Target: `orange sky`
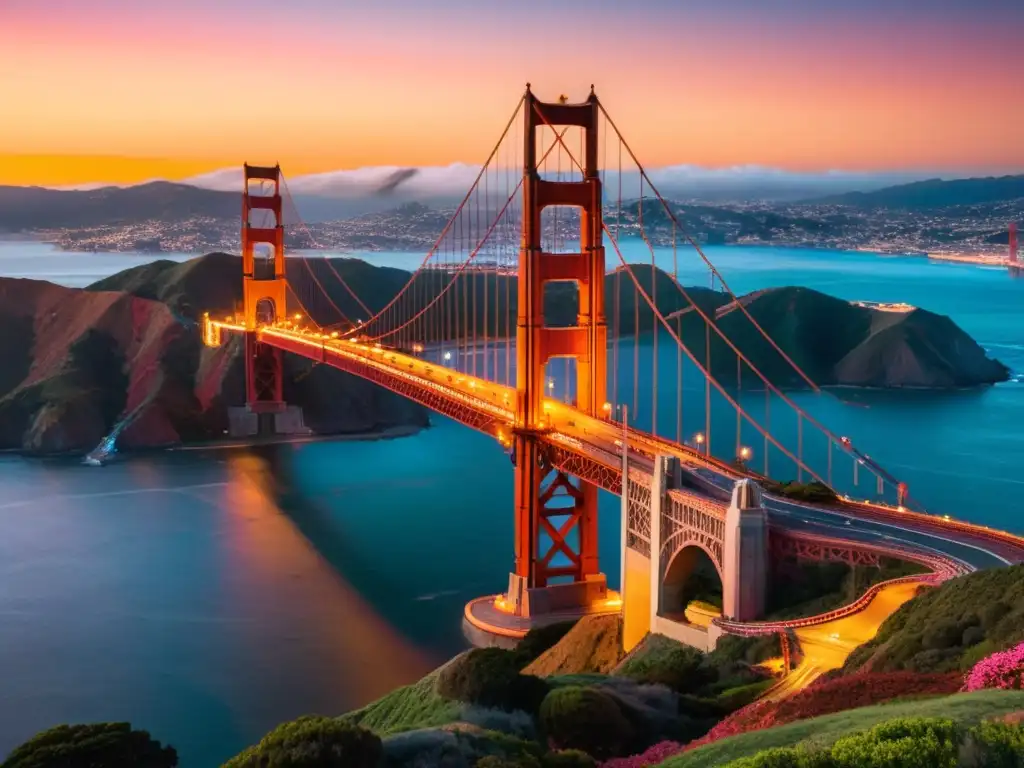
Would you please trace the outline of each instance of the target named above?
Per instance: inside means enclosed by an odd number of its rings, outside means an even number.
[[[5,40],[0,47],[0,183],[57,185],[186,177],[243,162],[280,162],[289,175],[375,165],[431,165],[483,161],[528,79],[541,97],[584,96],[591,82],[645,164],[760,165],[797,170],[1024,170],[1024,99],[1019,98],[1024,46],[1003,28],[1020,14],[1001,0],[977,0],[973,17],[952,0],[935,0],[937,13],[925,18],[887,13],[866,0],[840,19],[799,11],[800,0],[764,0],[788,17],[759,18],[748,0],[735,0],[735,14],[696,2],[688,16],[669,0],[636,0],[642,19],[605,0],[592,0],[590,19],[577,0],[564,0],[565,18],[544,18],[536,0],[516,10],[455,0],[428,14],[412,0],[382,0],[372,13],[349,1],[293,0],[291,11],[265,1],[168,0],[6,0],[0,11]]]

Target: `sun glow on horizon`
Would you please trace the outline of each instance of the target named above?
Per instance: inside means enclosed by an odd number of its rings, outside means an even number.
[[[426,14],[411,0],[384,0],[368,8],[317,0],[297,0],[288,10],[263,0],[182,0],[129,4],[121,0],[92,0],[87,8],[67,0],[9,0],[2,23],[10,38],[0,50],[0,99],[7,117],[0,125],[0,183],[60,186],[100,182],[135,183],[156,178],[178,180],[251,162],[280,162],[291,176],[371,166],[436,166],[483,161],[527,80],[542,98],[584,97],[591,82],[646,165],[759,166],[806,172],[968,168],[997,173],[1024,168],[1024,102],[1013,98],[1024,56],[1011,31],[1024,12],[999,0],[946,0],[923,17],[908,13],[901,0],[840,3],[827,9],[794,0],[773,9],[743,1],[678,3],[642,0],[634,7],[565,0],[538,26],[542,6],[531,0],[507,8],[479,7],[460,0],[447,0]],[[596,45],[568,46],[560,29],[571,26]],[[254,53],[253,42],[265,39],[273,44]]]

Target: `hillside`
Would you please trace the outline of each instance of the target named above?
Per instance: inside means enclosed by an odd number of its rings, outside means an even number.
[[[958,578],[926,592],[904,605],[884,622],[873,640],[857,648],[850,656],[842,671],[844,675],[865,671],[911,670],[917,672],[932,672],[967,669],[982,657],[1024,641],[1024,564],[983,571]]]
[[[832,196],[814,202],[869,208],[932,209],[971,205],[988,204],[1024,198],[1024,175],[977,178],[951,180],[933,179],[890,187],[868,192],[853,192]]]
[[[820,385],[941,388],[973,386],[1006,380],[1009,372],[1001,363],[988,358],[981,347],[947,317],[920,310],[901,315],[864,308],[810,289],[791,287],[761,291],[746,308],[776,343]],[[119,290],[165,302],[176,312],[195,320],[203,309],[232,313],[241,299],[240,258],[224,254],[211,254],[179,265],[165,260],[125,271],[92,285],[89,290]],[[779,387],[800,387],[806,384],[739,311],[732,311],[717,321],[720,328],[757,367]],[[357,259],[330,259],[331,265],[372,310],[382,308],[409,279],[407,271],[375,267]],[[606,275],[607,316],[619,316],[622,333],[650,332],[654,324],[651,309],[627,275],[619,272]],[[289,279],[299,297],[318,295],[310,270],[347,317],[360,318],[364,314],[321,258],[293,259],[286,261]],[[634,265],[640,283],[667,317],[689,305],[671,276],[646,265]],[[570,283],[554,283],[545,293],[545,312],[549,325],[563,326],[575,323],[575,286]],[[705,323],[695,311],[684,311],[671,324],[697,360],[707,360]],[[727,386],[736,381],[736,355],[720,337],[712,333],[710,355],[713,374]],[[689,287],[685,291],[709,316],[729,302],[727,295],[704,288]],[[489,277],[491,295],[509,295],[511,310],[501,325],[515,327],[516,281]],[[340,321],[338,315],[322,301],[308,307],[322,326]],[[436,293],[449,278],[432,272],[416,290],[424,297]],[[744,386],[761,384],[744,366]],[[478,326],[483,328],[483,301],[478,304]],[[478,280],[477,294],[483,296],[482,277],[461,278]],[[493,329],[493,314],[486,320]]]
[[[179,221],[195,216],[219,218],[237,218],[239,214],[239,197],[237,193],[208,190],[182,184],[159,181],[127,188],[109,187],[87,191],[65,191],[34,187],[0,186],[0,231],[20,232],[56,228],[92,227],[132,223],[152,220],[170,222]]]
[[[91,450],[123,416],[131,414],[136,418],[122,434],[118,445],[129,448],[220,438],[227,427],[227,407],[244,401],[244,378],[238,342],[211,351],[201,344],[198,328],[164,303],[120,292],[75,290],[35,280],[0,279],[0,321],[5,329],[0,346],[0,448],[39,453]],[[328,433],[362,432],[402,425],[426,426],[428,415],[420,408],[372,385],[328,368],[311,369],[307,361],[287,360],[285,398],[304,407],[306,423],[316,431]]]

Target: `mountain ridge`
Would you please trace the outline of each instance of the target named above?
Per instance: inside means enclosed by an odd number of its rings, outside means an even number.
[[[1024,174],[946,180],[937,178],[902,184],[868,192],[849,192],[808,201],[823,204],[844,205],[861,208],[894,208],[917,209],[945,208],[996,203],[1024,199]]]

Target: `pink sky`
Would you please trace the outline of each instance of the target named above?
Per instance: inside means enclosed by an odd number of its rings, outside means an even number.
[[[712,6],[655,0],[626,4],[564,0],[560,15],[545,14],[537,0],[499,11],[507,4],[382,0],[370,10],[361,3],[296,0],[292,3],[98,0],[6,0],[0,11],[5,43],[0,49],[0,161],[0,183],[56,184],[183,177],[236,164],[280,161],[291,175],[373,165],[440,165],[483,160],[529,79],[540,97],[585,96],[591,82],[645,164],[723,166],[754,164],[802,171],[928,169],[998,172],[1024,169],[1024,102],[1020,95],[1024,48],[1010,24],[1024,15],[1000,0],[967,4],[939,0],[926,18],[870,1],[827,13],[798,8],[801,0],[769,0],[755,8],[746,0]]]

